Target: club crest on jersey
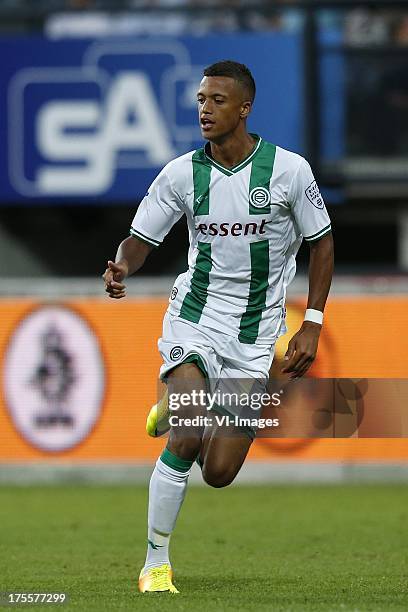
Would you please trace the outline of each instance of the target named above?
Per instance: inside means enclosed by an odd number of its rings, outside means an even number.
[[[271,203],[271,195],[268,189],[264,187],[254,187],[250,192],[249,196],[249,200],[251,205],[257,208],[263,208]]]

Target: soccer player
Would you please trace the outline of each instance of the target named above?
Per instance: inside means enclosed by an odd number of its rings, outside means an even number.
[[[243,379],[267,381],[277,337],[286,331],[284,322],[286,290],[295,273],[295,257],[303,238],[310,244],[309,293],[304,323],[289,343],[283,370],[293,378],[302,377],[315,359],[333,268],[333,244],[329,217],[309,165],[302,157],[265,141],[259,135],[248,133],[246,124],[255,98],[255,83],[248,67],[233,61],[221,61],[206,68],[197,93],[198,114],[202,135],[208,141],[204,147],[181,156],[168,163],[154,181],[137,210],[128,236],[119,246],[115,262],[109,261],[103,278],[110,298],[122,299],[126,292],[124,280],[139,269],[152,249],[159,246],[176,221],[184,214],[188,223],[190,243],[187,271],[177,278],[171,293],[159,346],[163,361],[159,376],[167,383],[168,394],[199,392],[218,381]],[[183,501],[192,464],[197,459],[205,482],[214,487],[224,487],[232,482],[242,466],[255,434],[254,429],[236,426],[235,435],[228,435],[223,424],[210,427],[171,426],[167,443],[152,473],[149,491],[147,556],[138,582],[141,592],[158,591],[176,593],[169,556],[169,542]],[[170,427],[167,394],[149,415],[148,430],[154,434]],[[206,413],[205,403],[192,403],[177,410],[178,421]],[[222,406],[213,406],[213,410],[226,413]]]

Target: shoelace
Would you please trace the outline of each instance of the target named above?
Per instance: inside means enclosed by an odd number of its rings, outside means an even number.
[[[169,578],[168,569],[164,567],[160,567],[156,568],[152,568],[151,572],[153,580],[152,581],[155,589],[166,590],[170,590],[170,582]]]

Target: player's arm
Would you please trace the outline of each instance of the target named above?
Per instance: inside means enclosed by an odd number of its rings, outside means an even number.
[[[105,283],[105,290],[111,298],[119,299],[126,296],[126,286],[123,281],[142,267],[148,255],[154,247],[148,243],[144,242],[133,236],[129,236],[124,240],[120,244],[116,255],[115,262],[109,260],[108,265],[103,276]]]
[[[310,249],[309,272],[309,285],[307,309],[311,309],[323,312],[325,307],[332,280],[334,264],[334,246],[332,233],[330,232],[320,239],[309,243]],[[320,332],[321,325],[317,326]]]
[[[120,299],[126,295],[126,287],[123,281],[141,268],[152,249],[159,246],[172,227],[183,214],[182,201],[170,178],[172,171],[168,165],[161,171],[152,184],[139,206],[134,217],[130,230],[131,235],[120,243],[114,262],[108,260],[108,266],[103,275],[106,290],[110,297]]]
[[[309,165],[306,161],[302,160],[295,173],[288,191],[288,199],[295,222],[310,247],[309,274],[309,288],[307,310],[304,321],[300,329],[289,342],[282,371],[290,374],[294,378],[298,378],[304,375],[312,364],[316,356],[323,319],[323,313],[330,287],[333,271],[334,251],[330,220],[321,195]]]
[[[307,308],[323,313],[331,284],[334,262],[334,251],[332,234],[330,232],[320,239],[310,243],[309,282],[309,290]],[[290,340],[285,358],[285,366],[282,372],[291,374],[293,378],[298,378],[304,375],[312,364],[316,356],[322,324],[305,319],[300,329]]]

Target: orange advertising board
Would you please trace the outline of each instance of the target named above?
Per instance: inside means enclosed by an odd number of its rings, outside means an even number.
[[[97,299],[72,300],[63,304],[41,303],[23,299],[0,300],[0,353],[2,361],[2,377],[0,403],[0,462],[49,461],[74,462],[153,462],[164,445],[163,439],[151,439],[145,433],[145,420],[148,409],[157,399],[157,378],[160,361],[157,343],[167,302],[165,298],[139,298],[120,301]],[[408,379],[408,297],[348,297],[331,299],[327,307],[319,354],[312,371],[316,377]],[[257,439],[249,454],[253,460],[364,461],[408,461],[408,439]],[[289,333],[278,341],[276,352],[278,359],[284,353],[291,333],[296,331],[302,319],[304,303],[290,303],[288,310]],[[51,403],[56,410],[46,411]]]

